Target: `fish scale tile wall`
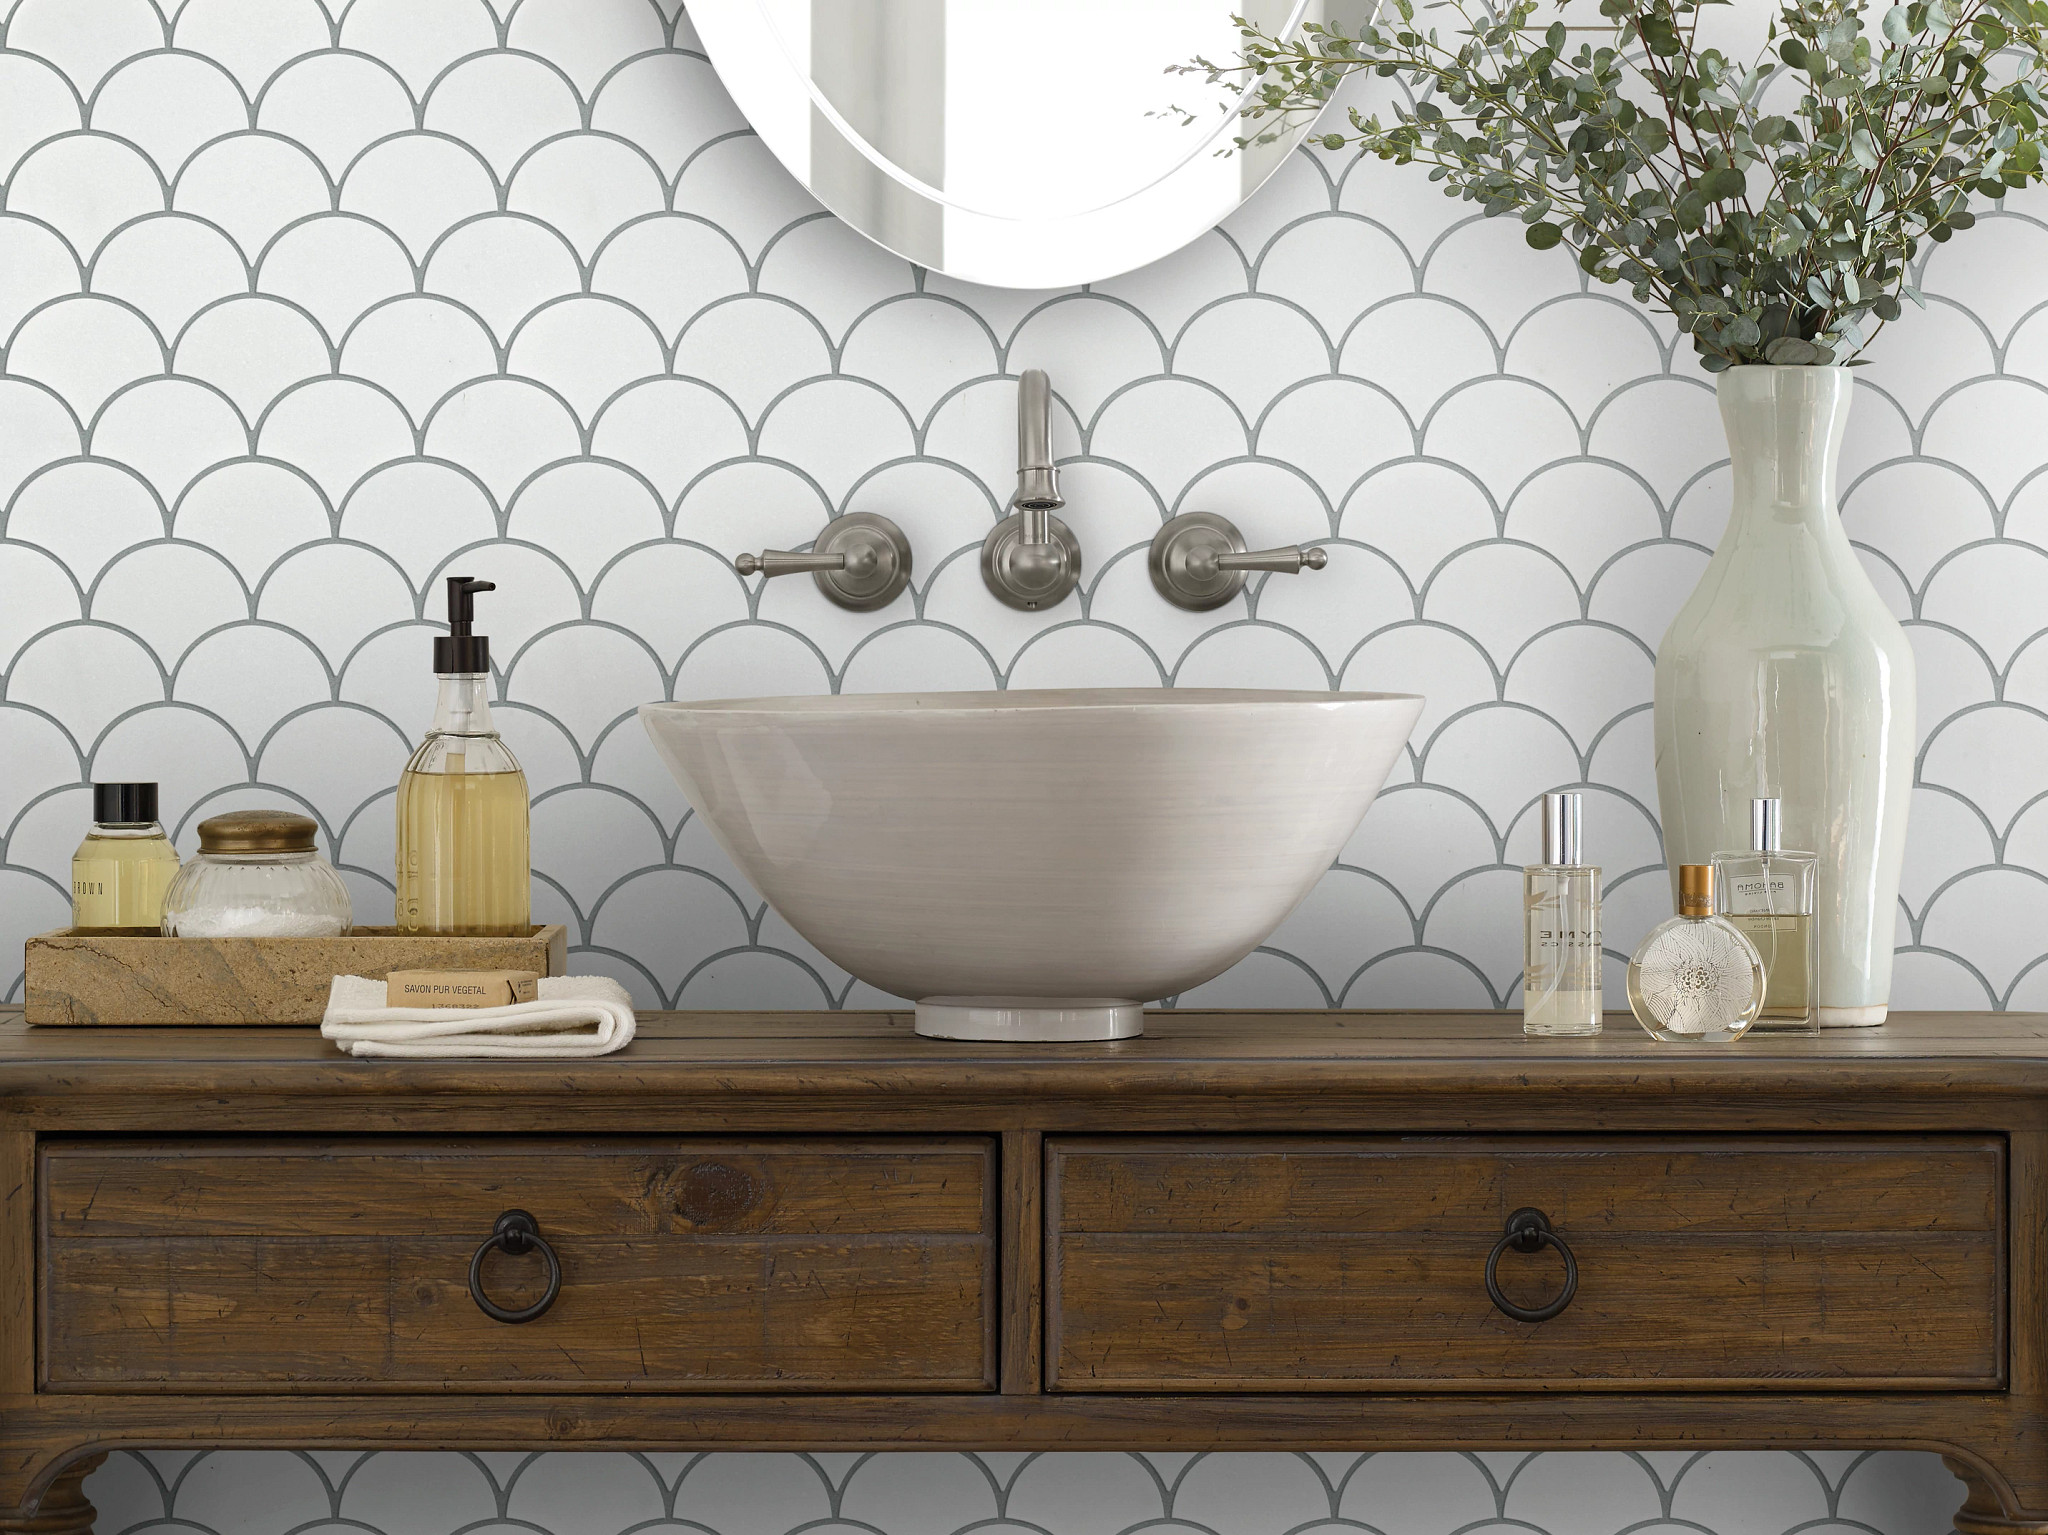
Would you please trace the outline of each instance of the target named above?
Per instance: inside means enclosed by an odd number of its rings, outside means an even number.
[[[631,718],[644,699],[774,692],[1088,684],[1381,687],[1430,696],[1411,754],[1336,869],[1262,951],[1185,1001],[1498,1007],[1516,998],[1515,882],[1542,789],[1585,784],[1593,854],[1606,866],[1612,964],[1665,909],[1647,714],[1653,646],[1719,533],[1728,489],[1710,388],[1666,328],[1400,170],[1305,151],[1218,231],[1151,268],[1077,291],[997,293],[918,271],[851,235],[787,178],[731,109],[674,0],[0,0],[0,954],[66,918],[66,869],[94,778],[156,777],[184,847],[204,814],[289,800],[315,813],[366,917],[389,908],[394,776],[429,714],[438,578],[456,569],[486,576],[504,725],[532,778],[538,905],[646,1003],[802,1007],[875,1001],[765,909],[691,817]],[[666,1523],[720,1532],[1201,1529],[1884,1531],[1938,1530],[1956,1487],[1928,1457],[1040,1458],[463,1458],[117,1456],[91,1483],[116,1529],[603,1532]],[[1927,259],[1929,311],[1887,331],[1862,382],[1844,469],[1847,524],[1919,652],[1923,716],[1895,998],[1902,1005],[2048,1007],[2048,818],[2038,766],[2048,758],[2048,435],[2048,198],[2028,197]],[[975,551],[1012,481],[1014,374],[1035,364],[1052,372],[1070,512],[1090,567],[1080,598],[1045,616],[1012,613],[983,591]],[[1150,592],[1141,553],[1162,517],[1198,506],[1229,513],[1256,544],[1327,540],[1329,571],[1263,581],[1233,608],[1190,616]],[[800,544],[843,509],[886,511],[916,542],[914,597],[877,615],[846,615],[798,580],[757,589],[729,569],[735,551]]]

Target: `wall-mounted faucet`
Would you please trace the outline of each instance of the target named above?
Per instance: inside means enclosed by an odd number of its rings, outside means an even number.
[[[1018,400],[1019,473],[1012,514],[999,521],[984,541],[981,564],[985,583],[998,599],[1018,609],[1035,610],[1056,605],[1075,589],[1081,574],[1081,549],[1069,527],[1052,513],[1064,504],[1051,447],[1051,391],[1047,374],[1032,368],[1021,375]]]
[[[737,555],[733,567],[743,576],[759,573],[768,578],[803,572],[812,572],[817,588],[835,604],[858,612],[879,609],[894,601],[909,584],[913,556],[907,539],[898,526],[885,517],[870,513],[848,513],[828,523],[813,543],[813,553],[773,550]]]
[[[1243,589],[1249,571],[1290,574],[1326,568],[1328,556],[1321,547],[1300,545],[1248,552],[1236,526],[1221,515],[1197,511],[1179,514],[1161,527],[1152,544],[1147,565],[1155,588],[1174,605],[1199,612],[1225,605]]]

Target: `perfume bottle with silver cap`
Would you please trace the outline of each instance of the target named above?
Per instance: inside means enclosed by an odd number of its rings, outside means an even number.
[[[1778,798],[1757,798],[1751,804],[1751,851],[1715,853],[1712,861],[1719,911],[1756,947],[1766,972],[1766,993],[1751,1031],[1814,1035],[1820,1031],[1813,997],[1816,854],[1782,849]]]
[[[1600,922],[1600,868],[1582,864],[1582,795],[1576,791],[1544,794],[1542,863],[1524,869],[1525,962],[1524,977],[1524,1030],[1531,1036],[1587,1036],[1602,1032],[1602,957]]]

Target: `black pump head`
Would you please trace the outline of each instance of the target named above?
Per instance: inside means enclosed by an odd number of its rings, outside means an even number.
[[[474,593],[495,590],[495,583],[454,575],[446,583],[450,634],[434,639],[434,669],[437,674],[486,673],[490,666],[488,636],[473,635]]]

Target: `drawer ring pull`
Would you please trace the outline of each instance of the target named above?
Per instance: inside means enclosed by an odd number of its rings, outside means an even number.
[[[1532,1324],[1549,1320],[1560,1314],[1573,1300],[1578,1287],[1578,1268],[1574,1253],[1540,1210],[1522,1207],[1508,1216],[1505,1231],[1487,1256],[1484,1273],[1487,1293],[1498,1310],[1514,1320]],[[1556,1299],[1540,1307],[1524,1307],[1510,1301],[1498,1286],[1497,1269],[1502,1256],[1510,1250],[1531,1255],[1547,1246],[1554,1248],[1565,1263],[1565,1281]]]
[[[491,1236],[477,1248],[469,1268],[469,1291],[480,1310],[496,1321],[511,1324],[530,1322],[546,1313],[559,1295],[562,1273],[557,1253],[539,1233],[537,1220],[525,1211],[514,1209],[500,1215]],[[482,1269],[486,1256],[495,1249],[514,1256],[537,1250],[547,1268],[547,1287],[539,1299],[526,1307],[515,1309],[500,1306],[486,1295],[482,1280]]]

